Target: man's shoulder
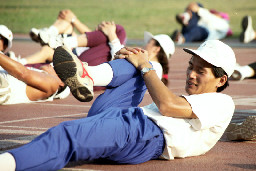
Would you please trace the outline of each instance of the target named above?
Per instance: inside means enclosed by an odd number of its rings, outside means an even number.
[[[220,93],[219,93],[215,92],[217,93],[208,93],[196,94],[192,95],[184,96],[183,97],[190,101],[192,100],[193,101],[198,101],[208,103],[208,102],[223,103],[227,103],[225,104],[229,103],[232,104],[234,103],[232,97],[226,94]]]

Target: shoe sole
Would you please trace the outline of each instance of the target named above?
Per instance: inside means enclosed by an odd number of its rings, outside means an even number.
[[[61,80],[69,87],[72,94],[76,99],[82,102],[88,102],[92,100],[93,98],[93,92],[90,91],[88,87],[84,84],[78,72],[77,65],[82,65],[75,60],[76,57],[68,50],[62,47],[58,47],[55,51],[53,57],[53,63],[55,71]]]
[[[252,23],[251,18],[250,16],[245,16],[242,21],[242,30],[243,30],[241,34],[240,35],[240,42],[247,43],[251,42],[249,41],[251,40],[246,40],[246,37],[248,37],[250,33],[249,30],[250,27],[252,27]]]
[[[240,125],[236,125],[238,124],[231,123],[226,130],[227,134],[227,138],[230,140],[256,140],[256,116],[250,116]]]
[[[36,34],[32,31],[31,30],[29,34],[31,38],[31,39],[37,43],[41,42],[40,41],[40,40],[37,34]]]

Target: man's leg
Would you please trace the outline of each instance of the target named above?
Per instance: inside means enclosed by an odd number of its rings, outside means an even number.
[[[205,28],[199,26],[195,26],[183,34],[184,38],[185,38],[185,42],[203,41],[207,39],[209,33],[208,32]]]
[[[112,80],[107,86],[107,88],[104,93],[97,97],[97,98],[92,105],[88,113],[88,116],[92,116],[108,108],[113,107],[119,107],[123,108],[128,107],[137,107],[142,100],[147,89],[143,79],[139,71],[130,63],[126,60],[124,59],[120,59],[118,60],[110,61],[108,64],[110,65],[113,71],[113,76]]]
[[[64,122],[57,126],[52,128],[29,143],[19,148],[9,151],[15,158],[17,170],[55,170],[63,168],[69,161],[75,161],[82,160],[86,161],[101,158],[107,159],[121,163],[126,163],[135,164],[144,162],[158,157],[163,152],[164,140],[162,132],[160,128],[144,115],[142,109],[138,108],[121,109],[115,108],[110,108],[97,115],[78,120]]]
[[[131,64],[127,60],[123,59],[121,60],[115,60],[108,63],[111,67],[113,76],[112,81],[107,85],[107,90],[95,100],[94,104],[89,112],[89,116],[96,114],[110,107],[137,107],[143,98],[146,88],[144,81],[139,71]],[[62,81],[66,83],[70,88],[72,93],[78,100],[83,101],[88,101],[92,100],[93,96],[93,92],[92,88],[93,84],[93,79],[88,72],[89,67],[83,66],[77,57],[69,50],[62,47],[58,47],[55,52],[53,60],[54,68],[56,72]],[[99,79],[105,79],[104,74],[101,70],[102,78],[96,78]]]

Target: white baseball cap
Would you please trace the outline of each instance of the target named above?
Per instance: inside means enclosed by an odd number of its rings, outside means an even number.
[[[234,53],[231,47],[230,47],[224,43],[218,40],[208,40],[201,44],[197,50],[195,50],[184,48],[183,50],[188,53],[194,55],[196,55],[200,57],[209,63],[217,67],[221,67],[227,74],[229,78],[230,77],[234,71],[234,69],[236,65],[236,58]]]
[[[13,34],[12,34],[11,30],[10,30],[4,25],[0,25],[0,35],[1,35],[7,39],[8,41],[8,45],[7,49],[12,47]]]
[[[171,38],[168,35],[164,34],[155,35],[155,36],[153,35],[149,32],[145,31],[144,34],[144,42],[147,43],[152,39],[156,40],[160,45],[163,49],[168,59],[169,59],[170,55],[173,55],[175,51],[175,45]]]

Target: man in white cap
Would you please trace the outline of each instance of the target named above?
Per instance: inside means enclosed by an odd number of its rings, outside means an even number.
[[[0,155],[1,169],[8,162],[8,166],[18,170],[56,170],[65,166],[69,161],[86,160],[91,160],[102,158],[114,161],[118,163],[138,164],[153,159],[159,158],[171,160],[177,157],[182,158],[190,156],[196,156],[206,153],[217,143],[231,120],[235,107],[231,97],[218,92],[223,90],[228,84],[228,77],[232,74],[236,61],[233,51],[229,46],[217,40],[205,41],[197,50],[183,49],[192,55],[187,71],[187,76],[185,88],[188,95],[177,96],[162,83],[148,59],[147,51],[137,48],[123,48],[117,53],[116,58],[126,58],[112,61],[102,64],[104,71],[99,68],[95,72],[101,72],[101,79],[110,78],[109,82],[105,82],[107,87],[106,91],[95,100],[86,118],[62,123],[43,134],[28,144]],[[76,98],[81,101],[90,101],[93,97],[92,86],[97,83],[100,78],[87,66],[82,64],[75,55],[65,47],[59,47],[55,50],[54,61],[55,69],[60,78],[77,94]],[[154,103],[144,107],[138,107],[147,89]]]

